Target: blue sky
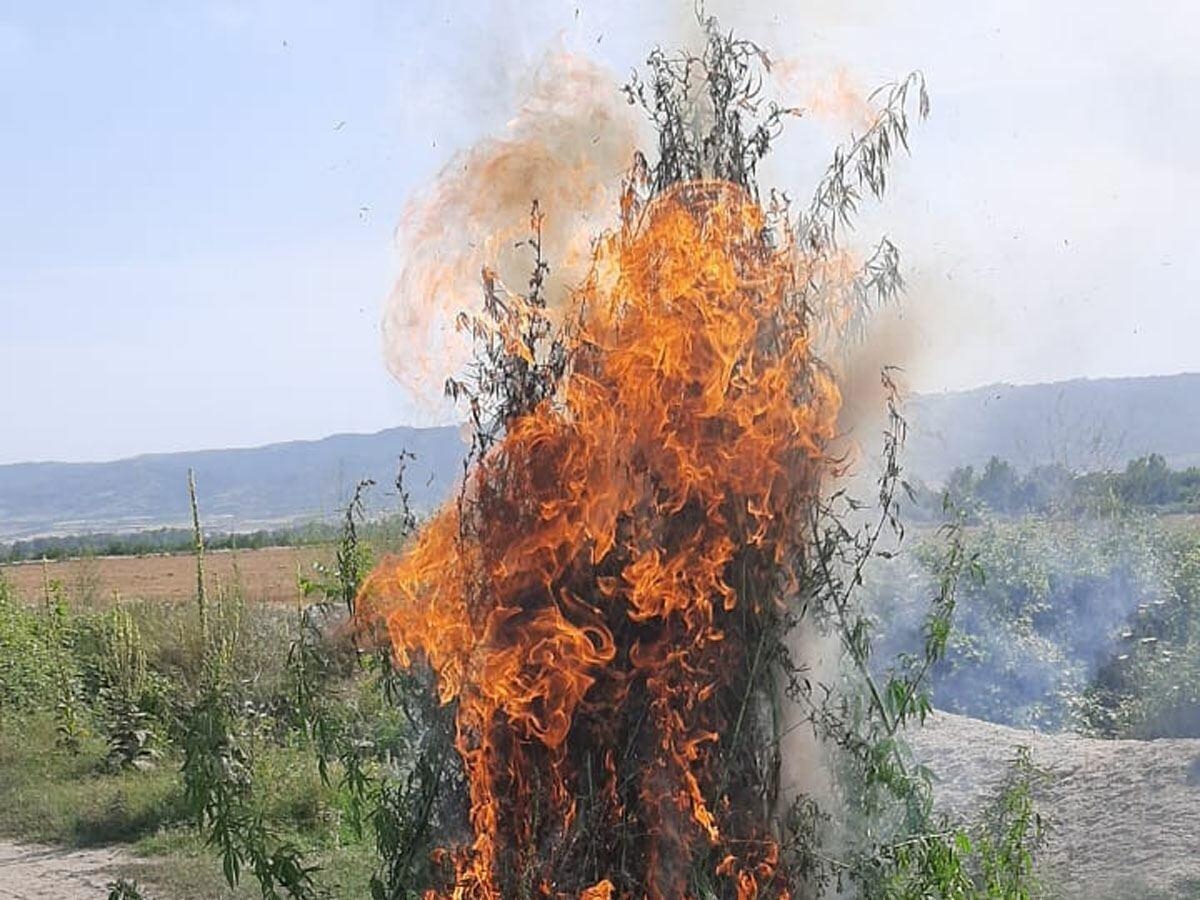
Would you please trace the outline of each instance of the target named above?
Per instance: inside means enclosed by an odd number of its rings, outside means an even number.
[[[519,99],[523,75],[552,46],[588,54],[622,77],[654,43],[677,40],[692,4],[305,2],[0,2],[0,461],[102,459],[153,451],[252,444],[411,423],[414,408],[384,369],[378,321],[397,266],[391,237],[406,197],[472,140],[501,132]],[[929,77],[935,112],[897,172],[895,197],[869,224],[886,226],[907,252],[912,297],[899,353],[918,389],[939,390],[983,383],[1200,370],[1194,246],[1200,223],[1198,15],[1186,3],[862,2],[709,5],[779,54],[848,68],[867,86],[919,66]],[[802,194],[824,145],[798,133],[770,173]]]

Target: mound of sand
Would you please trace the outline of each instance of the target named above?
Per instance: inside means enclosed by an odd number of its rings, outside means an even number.
[[[939,713],[908,733],[915,755],[938,775],[935,793],[939,806],[952,814],[969,815],[995,794],[1019,746],[1028,746],[1034,766],[1048,775],[1035,789],[1035,805],[1050,827],[1049,842],[1040,858],[1039,871],[1056,896],[1090,898],[1200,897],[1200,740],[1108,741],[1069,735],[1050,735],[1014,729],[956,715]]]

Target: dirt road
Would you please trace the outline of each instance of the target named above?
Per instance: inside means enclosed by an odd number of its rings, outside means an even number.
[[[114,870],[124,861],[124,854],[118,849],[110,848],[73,850],[0,841],[0,900],[103,900],[107,895],[107,885],[117,877]]]

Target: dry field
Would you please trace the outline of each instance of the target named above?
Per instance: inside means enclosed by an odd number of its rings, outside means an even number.
[[[140,556],[84,558],[60,561],[15,563],[0,567],[0,571],[19,596],[31,601],[44,598],[48,583],[60,582],[68,598],[74,602],[91,603],[111,601],[115,596],[124,599],[183,600],[194,596],[196,587],[195,558],[188,553]],[[333,549],[324,547],[283,548],[210,552],[205,557],[206,586],[211,593],[237,585],[247,601],[294,602],[298,599],[297,576],[299,572],[311,573],[314,561],[331,562]]]

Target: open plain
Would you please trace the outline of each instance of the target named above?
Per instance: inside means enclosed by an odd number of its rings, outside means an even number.
[[[28,601],[40,600],[53,591],[56,581],[69,597],[84,604],[110,602],[114,599],[166,600],[181,601],[194,597],[196,589],[196,561],[193,555],[185,553],[135,556],[93,557],[54,561],[13,563],[0,567],[0,573],[20,597]],[[296,602],[299,598],[298,575],[312,574],[314,564],[331,559],[333,551],[324,547],[271,547],[262,549],[209,552],[204,557],[206,587],[209,592],[238,589],[244,599],[250,602]]]

